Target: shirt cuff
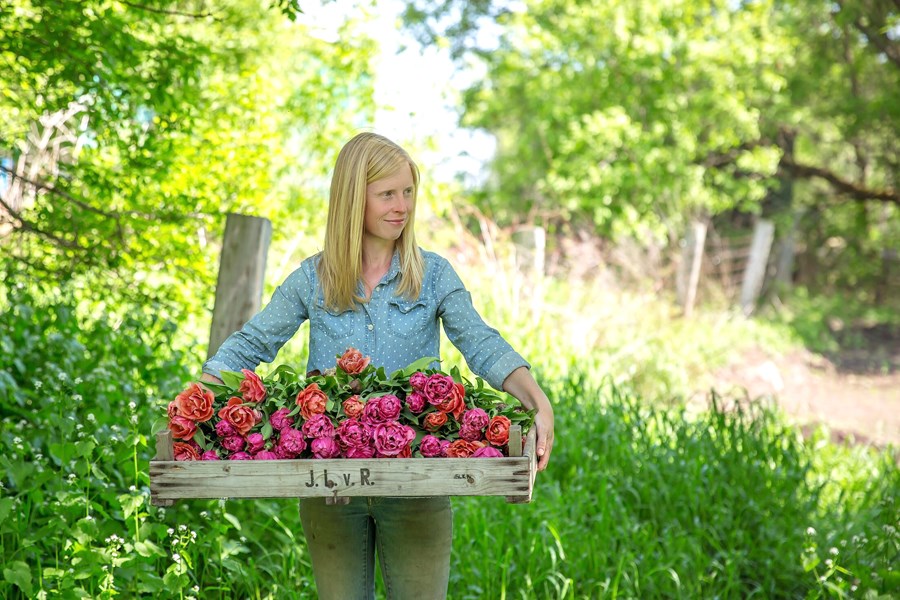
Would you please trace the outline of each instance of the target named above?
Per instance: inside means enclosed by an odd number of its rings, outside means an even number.
[[[520,355],[516,351],[511,351],[502,356],[486,373],[484,379],[495,389],[499,391],[503,391],[503,383],[510,374],[517,369],[523,366],[530,369],[531,365]]]
[[[221,380],[222,378],[220,372],[223,371],[233,371],[227,365],[220,361],[210,360],[203,364],[202,371],[203,373],[211,375]]]

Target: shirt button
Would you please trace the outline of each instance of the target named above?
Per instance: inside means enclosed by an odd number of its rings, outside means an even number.
[[[372,324],[368,324],[367,327],[370,331],[374,329],[374,325]]]

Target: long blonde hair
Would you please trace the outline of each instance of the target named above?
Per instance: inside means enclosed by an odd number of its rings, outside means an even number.
[[[372,133],[362,133],[357,135],[342,148],[336,162],[332,178],[324,247],[317,267],[326,307],[337,312],[355,308],[355,303],[366,301],[357,294],[357,286],[362,274],[362,245],[366,199],[366,188],[368,184],[390,176],[407,163],[410,167],[414,181],[413,205],[407,223],[395,245],[399,253],[401,280],[397,293],[411,300],[419,298],[424,276],[424,261],[417,245],[413,226],[419,179],[418,168],[406,151],[385,137]]]

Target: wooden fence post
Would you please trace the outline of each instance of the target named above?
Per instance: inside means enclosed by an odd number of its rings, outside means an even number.
[[[688,231],[682,253],[682,260],[677,279],[677,290],[678,300],[684,316],[689,318],[693,309],[700,277],[704,247],[707,231],[707,224],[695,220]]]
[[[753,312],[759,295],[762,289],[766,274],[769,256],[774,236],[774,222],[760,218],[755,225],[751,246],[749,261],[743,277],[740,299],[741,308],[744,314],[748,316]]]
[[[228,336],[239,329],[260,309],[268,247],[271,239],[272,225],[268,219],[244,215],[228,213],[220,260],[208,351],[208,357],[212,357]]]

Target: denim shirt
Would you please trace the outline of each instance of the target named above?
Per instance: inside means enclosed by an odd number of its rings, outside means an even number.
[[[395,294],[400,281],[399,256],[395,251],[389,270],[374,289],[368,302],[339,313],[325,308],[316,268],[320,255],[309,257],[275,291],[269,304],[222,344],[215,355],[203,364],[203,372],[219,377],[219,370],[255,369],[261,362],[272,362],[280,348],[293,336],[304,321],[310,320],[309,358],[307,371],[335,368],[336,358],[352,346],[390,373],[424,357],[440,357],[440,320],[449,339],[460,351],[472,371],[500,391],[507,376],[519,367],[531,367],[501,336],[497,330],[487,325],[474,308],[470,294],[448,261],[435,253],[422,251],[425,267],[422,289],[418,299],[410,300]],[[358,290],[362,296],[362,282]]]

